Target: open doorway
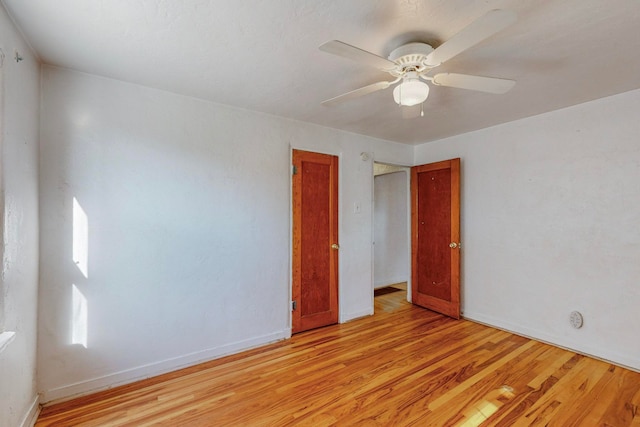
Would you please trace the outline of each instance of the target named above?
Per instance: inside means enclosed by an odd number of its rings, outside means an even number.
[[[374,162],[374,212],[373,216],[374,266],[374,296],[379,297],[390,294],[400,295],[406,302],[410,285],[410,249],[409,232],[409,190],[410,168]]]

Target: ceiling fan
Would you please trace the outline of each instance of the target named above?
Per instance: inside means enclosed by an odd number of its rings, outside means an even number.
[[[495,9],[486,13],[435,49],[427,43],[415,42],[405,44],[393,50],[387,59],[337,40],[330,41],[320,46],[320,50],[368,65],[389,73],[395,80],[383,81],[371,84],[324,101],[322,105],[333,106],[355,98],[388,88],[398,83],[393,90],[394,101],[401,106],[412,106],[423,103],[427,99],[429,92],[429,86],[425,81],[430,81],[433,85],[467,89],[496,94],[506,93],[515,85],[515,81],[506,79],[451,73],[439,73],[432,76],[428,75],[432,70],[453,57],[500,31],[515,22],[516,14],[511,11]]]

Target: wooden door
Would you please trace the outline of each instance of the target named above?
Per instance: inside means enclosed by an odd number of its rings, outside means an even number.
[[[412,209],[411,213],[412,227],[412,303],[458,319],[460,315],[460,158],[430,164],[412,167],[411,186]]]
[[[337,323],[338,317],[338,160],[336,156],[293,150],[293,163],[294,169],[292,194],[293,217],[292,292],[294,303],[292,314],[292,332],[295,333],[319,327]]]

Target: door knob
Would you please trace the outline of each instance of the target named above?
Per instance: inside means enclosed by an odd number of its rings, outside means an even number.
[[[334,244],[331,245],[331,248],[335,250],[337,250],[341,247],[339,245],[334,243]]]
[[[451,242],[449,245],[450,249],[451,247],[452,249],[457,247],[458,246],[456,242]]]

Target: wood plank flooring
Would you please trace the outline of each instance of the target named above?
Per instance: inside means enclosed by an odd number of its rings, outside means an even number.
[[[168,374],[43,409],[36,426],[304,426],[390,426],[640,426],[640,374],[597,360],[465,320],[457,321],[405,303],[406,292],[392,292],[375,298],[375,316],[299,334],[291,339]]]

